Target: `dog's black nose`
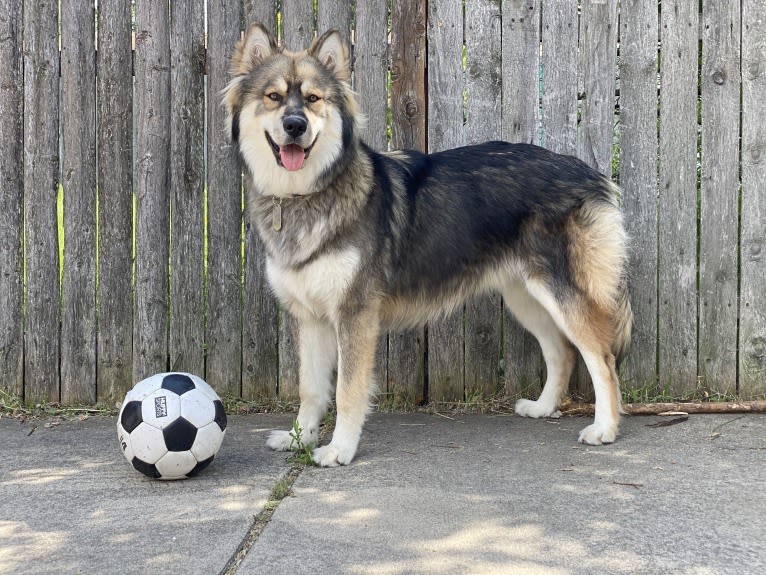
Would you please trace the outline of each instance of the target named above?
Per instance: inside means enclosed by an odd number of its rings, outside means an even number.
[[[293,138],[298,138],[306,132],[307,128],[307,120],[304,116],[292,114],[284,117],[283,120],[283,128],[287,134]]]

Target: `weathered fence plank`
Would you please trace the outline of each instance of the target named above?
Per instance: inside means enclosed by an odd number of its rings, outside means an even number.
[[[205,122],[204,91],[205,51],[204,4],[202,0],[171,2],[170,29],[170,141],[170,315],[168,347],[170,369],[190,372],[203,376],[205,367],[204,292],[204,186],[205,176],[204,153],[204,126]]]
[[[622,188],[621,203],[625,224],[630,240],[630,269],[631,303],[634,314],[634,325],[630,352],[625,359],[621,371],[622,388],[656,386],[656,363],[657,311],[657,107],[657,70],[658,14],[657,5],[637,0],[621,2],[620,29],[620,115],[619,119],[620,147],[619,182]]]
[[[97,394],[100,401],[120,401],[132,384],[132,224],[133,197],[132,162],[132,94],[133,90],[131,28],[131,9],[129,3],[106,2],[99,5],[97,16],[98,50],[96,58],[97,146],[97,170],[99,209],[98,329],[97,334]]]
[[[338,30],[344,39],[351,47],[352,16],[352,3],[345,0],[323,0],[317,3],[316,16],[316,26],[317,34],[322,34],[327,31],[333,29]],[[357,3],[357,11],[361,3]]]
[[[425,92],[426,20],[425,3],[402,0],[393,0],[391,10],[391,147],[395,149],[413,148],[424,151],[426,147],[426,117],[427,113]],[[388,392],[406,401],[420,402],[426,398],[425,381],[425,333],[421,328],[403,333],[389,334],[388,367]]]
[[[96,399],[96,208],[95,74],[95,17],[93,4],[81,3],[62,3],[61,12],[61,95],[62,185],[64,197],[64,257],[62,275],[61,378],[61,400],[65,403],[94,403]]]
[[[23,172],[20,168],[24,161],[22,124],[24,95],[22,61],[22,0],[0,0],[0,11],[5,15],[0,20],[0,38],[8,39],[0,44],[0,60],[3,64],[0,68],[0,99],[0,180],[4,189],[0,196],[0,364],[4,374],[0,381],[0,389],[15,396],[23,397],[24,385],[23,358],[23,324],[22,309],[23,297],[22,226]]]
[[[357,3],[355,15],[354,46],[353,52],[354,64],[354,88],[359,96],[359,102],[366,119],[366,128],[363,133],[363,138],[374,150],[383,151],[387,150],[387,123],[388,101],[387,79],[388,71],[388,19],[387,0],[373,0]],[[382,334],[377,349],[374,373],[378,390],[384,393],[388,393],[388,334]]]
[[[430,153],[456,147],[464,144],[463,121],[463,71],[462,67],[463,33],[462,4],[460,0],[432,0],[428,3],[427,32],[428,83],[427,99],[428,105],[427,144]],[[463,305],[449,316],[430,322],[428,326],[428,368],[429,400],[438,401],[462,400],[464,395],[464,340]]]
[[[279,363],[277,303],[272,294],[265,275],[265,251],[256,229],[245,213],[244,230],[245,247],[242,340],[242,395],[245,399],[254,400],[272,399],[277,396],[278,389]],[[245,29],[257,20],[276,35],[276,12],[274,3],[270,1],[246,0],[244,7],[244,21]]]
[[[170,138],[170,67],[169,18],[167,5],[160,3],[137,3],[135,14],[136,41],[135,54],[135,177],[134,181],[135,203],[135,301],[133,340],[133,379],[137,381],[152,374],[167,369],[169,230]]]
[[[229,61],[234,45],[240,37],[241,14],[239,4],[222,1],[208,4],[208,42],[207,65],[210,100],[207,108],[208,206],[208,302],[206,347],[207,351],[206,379],[218,392],[238,396],[241,392],[242,345],[241,314],[241,268],[242,184],[241,173],[235,149],[224,130],[224,110],[217,102],[218,93],[229,81]]]
[[[697,240],[696,236],[697,224],[697,101],[698,21],[697,4],[679,0],[670,0],[662,4],[660,31],[662,52],[660,102],[658,233],[659,250],[658,267],[659,320],[658,325],[660,387],[677,395],[695,387],[697,372]]]
[[[470,144],[503,138],[502,91],[503,52],[502,47],[502,17],[500,4],[491,0],[479,0],[465,4],[466,82],[465,142]],[[464,350],[464,394],[467,400],[474,397],[491,397],[499,391],[500,384],[499,375],[501,347],[502,303],[498,293],[470,299],[465,305]],[[526,84],[524,77],[516,77],[515,83]]]
[[[700,204],[699,305],[699,329],[698,376],[702,385],[727,393],[736,392],[737,358],[738,271],[739,183],[740,85],[740,6],[738,2],[704,2],[703,6],[701,91],[702,95],[702,152]]]
[[[541,3],[537,0],[512,0],[502,4],[502,51],[503,57],[502,80],[502,119],[503,139],[508,141],[535,144],[539,143],[540,95]],[[511,397],[523,395],[536,397],[540,393],[544,369],[540,348],[535,338],[521,326],[509,312],[503,314],[503,366],[505,394]],[[547,77],[552,82],[556,81],[553,71]]]
[[[742,207],[740,322],[739,347],[739,394],[748,399],[766,394],[766,120],[766,33],[766,3],[762,0],[744,0],[742,4],[742,156]]]
[[[59,87],[58,6],[54,3],[43,5],[30,0],[25,0],[23,8],[24,47],[23,53],[24,110],[23,115],[23,178],[24,207],[26,315],[24,349],[25,400],[32,402],[58,401],[60,397],[59,382],[59,305],[60,301],[57,202],[59,174]]]

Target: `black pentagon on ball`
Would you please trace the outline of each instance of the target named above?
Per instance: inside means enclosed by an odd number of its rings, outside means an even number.
[[[214,420],[218,425],[223,432],[226,429],[227,423],[227,418],[223,404],[220,400],[214,400],[215,410],[215,416]]]
[[[196,438],[197,432],[197,427],[182,417],[180,417],[163,429],[163,434],[165,443],[168,450],[173,452],[177,452],[190,450]]]
[[[136,470],[147,476],[152,478],[157,479],[161,477],[161,475],[154,464],[150,464],[143,461],[136,457],[134,457],[131,463]]]
[[[141,401],[130,401],[123,407],[120,419],[121,425],[126,432],[130,433],[134,431],[138,425],[143,422],[141,409],[142,403]]]
[[[190,472],[185,475],[188,477],[194,477],[209,465],[213,460],[215,456],[211,456],[211,457],[199,462]]]
[[[166,389],[172,391],[180,396],[181,395],[196,388],[194,381],[186,374],[176,373],[171,373],[164,377],[161,387],[162,389]]]

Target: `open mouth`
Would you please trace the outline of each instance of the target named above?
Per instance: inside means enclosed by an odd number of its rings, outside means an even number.
[[[295,171],[302,168],[316,142],[316,138],[308,147],[304,148],[297,144],[291,144],[280,146],[271,138],[268,132],[265,132],[266,139],[272,148],[275,157],[279,165],[290,171]]]

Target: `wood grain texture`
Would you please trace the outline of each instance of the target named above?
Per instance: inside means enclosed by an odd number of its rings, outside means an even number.
[[[502,138],[503,116],[502,96],[503,92],[502,71],[503,67],[502,28],[502,16],[499,3],[489,0],[466,3],[465,26],[464,30],[466,49],[466,106],[465,141],[470,144]],[[491,397],[498,393],[500,386],[500,355],[502,351],[502,304],[500,295],[494,294],[486,296],[473,298],[465,304],[464,367],[464,394],[467,399],[479,397]],[[525,84],[524,80],[518,79],[518,84]]]
[[[388,72],[389,64],[388,41],[388,17],[387,0],[373,0],[356,4],[353,55],[353,86],[358,96],[359,103],[366,120],[366,126],[362,134],[362,139],[375,150],[384,151],[388,148],[387,124],[388,106]],[[375,368],[375,382],[379,392],[388,393],[388,334],[382,334],[377,348]]]
[[[695,4],[677,0],[672,0],[663,4],[660,24],[662,48],[660,106],[659,159],[658,291],[659,305],[658,338],[660,387],[674,393],[682,394],[697,377],[697,237],[697,177],[696,172],[697,150],[697,121],[696,110],[697,88],[698,22],[697,8]]]
[[[201,0],[171,3],[170,58],[171,67],[170,84],[171,89],[170,210],[170,315],[168,351],[170,369],[189,372],[202,376],[205,368],[204,235],[204,186],[205,182],[204,143],[205,110],[204,93],[205,53],[204,4]]]
[[[4,375],[0,380],[0,390],[18,397],[23,395],[24,380],[23,363],[23,318],[22,311],[23,297],[22,222],[23,188],[23,138],[22,123],[24,95],[22,61],[22,0],[0,0],[0,12],[5,15],[0,21],[0,37],[8,39],[0,44],[0,60],[4,63],[0,68],[0,84],[4,87],[0,92],[0,180],[3,184],[3,192],[0,196],[0,364]]]
[[[97,146],[97,172],[99,203],[99,239],[97,363],[97,394],[99,401],[120,402],[132,384],[132,256],[133,195],[132,184],[132,95],[133,87],[130,6],[124,3],[107,2],[100,6],[97,14],[98,36],[98,51],[96,56]]]
[[[96,399],[96,143],[95,42],[95,20],[94,7],[86,3],[64,3],[61,8],[61,139],[62,185],[64,197],[64,255],[62,281],[61,370],[61,401],[68,404],[93,404]]]
[[[59,171],[59,87],[58,8],[56,4],[41,5],[30,0],[25,0],[23,9],[24,50],[23,55],[24,110],[23,115],[23,196],[25,251],[26,318],[24,340],[24,374],[25,378],[24,399],[28,402],[59,401],[59,380],[60,355],[59,308],[60,301],[57,202]]]
[[[741,269],[739,353],[739,394],[746,398],[756,398],[766,393],[766,97],[766,2],[762,0],[745,0],[742,4],[742,152],[741,156],[742,176]]]
[[[699,314],[698,374],[701,384],[726,393],[735,393],[737,388],[738,258],[739,209],[740,63],[740,4],[735,2],[703,3],[702,22],[702,68],[701,72],[702,140],[700,197]]]
[[[457,147],[464,144],[463,121],[464,75],[462,67],[463,35],[462,3],[458,0],[431,0],[428,4],[427,33],[428,83],[427,97],[428,105],[427,142],[429,153]],[[462,306],[449,316],[430,322],[428,328],[428,391],[430,400],[439,402],[464,397],[464,315]]]
[[[634,314],[634,325],[630,352],[625,359],[620,372],[622,388],[654,386],[657,380],[656,366],[657,310],[657,152],[657,70],[658,14],[656,5],[639,1],[625,1],[621,3],[620,32],[620,154],[619,182],[622,189],[621,202],[625,224],[630,240],[630,271],[631,303]]]
[[[391,147],[395,149],[415,149],[426,151],[426,109],[425,80],[426,46],[426,18],[425,3],[402,0],[393,0],[391,6]],[[419,402],[426,398],[425,375],[425,332],[421,328],[409,332],[389,335],[388,364],[388,391],[406,401]]]
[[[262,400],[276,398],[278,389],[279,363],[279,335],[277,319],[277,303],[272,293],[265,274],[265,250],[254,224],[250,222],[245,212],[244,231],[245,250],[242,337],[242,397],[249,400]],[[276,35],[276,13],[274,1],[246,0],[244,7],[244,19],[246,28],[253,22],[258,21],[265,25],[272,33]]]
[[[503,65],[502,82],[503,86],[502,111],[503,140],[539,144],[540,98],[540,83],[541,3],[536,0],[513,0],[502,4],[502,51]],[[520,325],[509,311],[503,313],[503,369],[505,394],[512,397],[518,396],[535,397],[540,393],[544,368],[540,348],[535,338]]]
[[[169,15],[166,4],[140,3],[136,7],[135,21],[136,35],[135,62],[135,174],[134,178],[135,204],[135,304],[133,338],[133,380],[138,381],[154,373],[168,370],[168,340],[169,191],[170,181],[170,68]]]
[[[241,171],[235,148],[225,133],[223,107],[210,103],[207,108],[208,206],[208,305],[206,339],[207,352],[206,379],[219,393],[239,396],[241,392],[242,344],[241,307],[242,269],[241,265],[242,187]],[[222,1],[208,4],[208,42],[207,63],[209,94],[219,94],[228,81],[230,55],[240,35],[241,14],[239,4]]]

